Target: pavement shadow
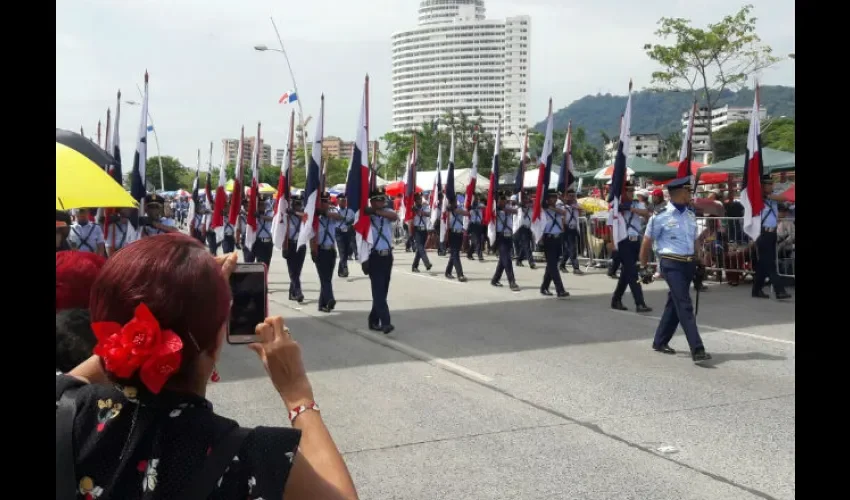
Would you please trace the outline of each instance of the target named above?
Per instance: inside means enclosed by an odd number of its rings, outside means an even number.
[[[712,359],[707,362],[697,365],[702,367],[711,369],[730,361],[783,361],[788,359],[784,356],[774,355],[758,352],[734,353],[729,353],[719,352],[717,353],[712,353]]]

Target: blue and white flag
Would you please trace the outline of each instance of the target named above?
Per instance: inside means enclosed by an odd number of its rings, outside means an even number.
[[[288,91],[281,96],[279,100],[279,104],[289,104],[294,102],[298,100],[297,94],[293,91]]]
[[[322,154],[324,115],[324,96],[322,94],[320,112],[318,118],[314,135],[312,154],[308,164],[305,190],[303,191],[304,208],[306,219],[303,224],[298,239],[297,250],[308,244],[317,233],[319,220],[316,216],[316,209],[320,199],[321,172],[320,167],[322,163]]]

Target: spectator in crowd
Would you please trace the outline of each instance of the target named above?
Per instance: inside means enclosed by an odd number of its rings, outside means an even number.
[[[92,286],[105,263],[106,259],[94,253],[73,251],[62,251],[56,253],[56,312],[66,309],[73,309],[78,308],[87,309],[89,305],[89,297]]]
[[[68,372],[86,360],[91,356],[96,343],[96,339],[91,327],[90,315],[87,309],[65,309],[56,313],[56,366],[57,374]]]
[[[178,232],[141,239],[108,260],[92,289],[90,307],[93,330],[98,340],[94,355],[67,375],[57,376],[57,455],[74,462],[63,469],[57,462],[57,485],[67,485],[88,498],[103,496],[122,500],[192,498],[243,499],[357,499],[357,494],[347,468],[318,412],[299,348],[280,317],[268,318],[256,328],[259,342],[250,346],[259,356],[285,407],[293,428],[260,427],[242,430],[235,421],[216,415],[206,396],[206,387],[224,343],[231,298],[228,279],[237,262],[235,253],[214,259],[200,242]]]
[[[71,250],[71,246],[68,241],[68,237],[70,232],[70,227],[72,223],[71,215],[67,212],[59,210],[56,210],[56,252]]]
[[[777,246],[779,269],[779,275],[794,275],[795,263],[795,220],[790,214],[788,204],[779,204],[779,220],[777,230]]]

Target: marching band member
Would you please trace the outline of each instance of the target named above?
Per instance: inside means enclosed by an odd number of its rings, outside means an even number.
[[[222,250],[224,254],[228,254],[234,252],[238,245],[235,238],[235,230],[234,225],[230,223],[228,213],[229,215],[230,205],[232,198],[231,194],[227,193],[227,200],[225,204],[223,216],[223,237],[221,243]]]
[[[530,269],[535,269],[536,265],[533,254],[534,249],[533,236],[531,229],[531,204],[534,198],[529,192],[525,192],[522,197],[521,204],[517,208],[517,212],[516,217],[520,217],[520,225],[514,237],[517,241],[516,265],[523,268],[523,260],[528,260]]]
[[[78,211],[75,223],[71,227],[68,241],[74,249],[85,252],[95,253],[105,258],[105,245],[103,231],[101,226],[90,221],[90,210],[86,208],[81,208]]]
[[[333,292],[332,278],[337,256],[335,236],[337,221],[342,219],[336,209],[330,205],[330,195],[325,191],[321,196],[321,200],[317,212],[319,219],[319,225],[316,238],[311,245],[311,251],[313,262],[315,263],[320,283],[320,293],[318,303],[319,311],[329,313],[335,308],[336,302]]]
[[[645,304],[642,287],[639,280],[637,265],[638,261],[641,243],[641,217],[650,217],[650,213],[642,203],[633,200],[635,189],[633,182],[627,180],[623,194],[623,200],[620,205],[621,213],[626,226],[627,238],[619,242],[615,242],[620,258],[622,269],[611,300],[611,308],[617,310],[629,310],[621,301],[627,287],[630,289],[636,305],[636,313],[650,312],[652,309]],[[609,227],[613,221],[613,218],[609,218]]]
[[[368,272],[370,279],[373,303],[368,318],[368,325],[371,330],[381,331],[386,335],[395,329],[391,322],[389,307],[387,302],[393,261],[392,249],[393,233],[393,222],[399,219],[396,212],[386,207],[386,196],[383,188],[379,188],[370,193],[371,206],[366,208],[371,220],[371,227],[374,244],[368,259]]]
[[[264,197],[257,200],[258,205],[257,210],[257,229],[255,242],[252,251],[256,261],[265,263],[267,268],[270,268],[270,264],[274,250],[273,246],[271,229],[274,216],[274,212],[271,200]]]
[[[583,274],[578,262],[579,243],[580,239],[579,228],[579,219],[582,215],[582,210],[577,204],[575,189],[568,188],[564,197],[564,203],[562,207],[565,211],[565,223],[564,228],[562,254],[559,265],[560,272],[567,272],[566,264],[568,259],[573,269],[574,274],[579,275]]]
[[[121,208],[118,214],[111,215],[106,235],[105,246],[109,258],[115,253],[129,244],[138,239],[138,234],[130,222],[130,217],[132,213],[132,209],[126,208]]]
[[[483,243],[486,232],[482,223],[482,207],[479,194],[475,193],[471,202],[469,212],[468,239],[469,240],[467,252],[467,258],[472,261],[476,253],[479,261],[483,261],[483,257],[482,253],[484,244]]]
[[[306,255],[306,246],[298,247],[297,243],[302,223],[303,211],[302,200],[300,196],[293,196],[291,199],[291,207],[287,210],[288,224],[288,235],[287,240],[282,250],[282,254],[287,263],[287,267],[290,280],[289,293],[289,300],[293,300],[303,304],[304,298],[301,287],[301,275]]]
[[[344,278],[349,277],[348,262],[353,253],[354,247],[354,240],[352,228],[354,221],[355,211],[347,206],[347,200],[344,193],[340,193],[337,197],[337,202],[339,207],[337,211],[341,218],[336,225],[336,233],[337,245],[339,253],[339,263],[337,273],[339,277]]]
[[[498,194],[496,217],[495,225],[496,233],[495,243],[498,249],[499,259],[493,278],[491,280],[491,285],[498,287],[503,286],[500,282],[503,272],[507,275],[511,291],[519,291],[520,289],[515,280],[511,255],[513,241],[512,226],[513,228],[512,217],[516,212],[516,209],[507,206],[507,193],[501,190]]]
[[[554,282],[558,298],[567,297],[571,294],[565,290],[558,267],[558,261],[560,256],[562,225],[566,211],[562,208],[557,207],[558,193],[556,189],[548,189],[546,193],[546,207],[542,215],[545,221],[545,227],[543,237],[544,254],[546,261],[546,268],[540,290],[541,294],[551,296],[549,289],[550,284]]]
[[[466,282],[467,278],[464,276],[460,254],[463,241],[463,216],[470,216],[470,212],[458,206],[456,199],[449,199],[447,208],[448,212],[447,219],[447,235],[449,256],[447,266],[445,272],[445,277],[449,279],[454,279],[452,272],[453,268],[457,273],[459,282]]]
[[[413,208],[414,212],[413,224],[415,248],[414,249],[415,253],[412,265],[412,272],[419,272],[419,264],[420,260],[424,263],[426,270],[430,270],[432,266],[426,252],[426,244],[428,232],[428,223],[430,219],[431,210],[429,204],[423,204],[422,194],[418,192],[414,194],[414,204]]]

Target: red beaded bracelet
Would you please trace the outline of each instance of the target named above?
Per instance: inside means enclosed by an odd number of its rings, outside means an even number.
[[[294,423],[295,419],[300,415],[305,412],[309,410],[320,411],[318,406],[315,402],[311,402],[306,405],[302,405],[290,410],[288,415],[291,423]]]

